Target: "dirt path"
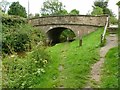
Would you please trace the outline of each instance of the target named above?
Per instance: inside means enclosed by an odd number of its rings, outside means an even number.
[[[60,62],[58,69],[60,73],[60,78],[59,76],[60,84],[58,87],[59,88],[65,88],[64,83],[63,83],[66,77],[65,75],[64,77],[64,73],[63,75],[64,71],[65,67],[64,69],[65,63],[64,64],[65,61],[67,56],[66,51],[68,48],[68,44],[67,41],[62,49],[61,49]]]
[[[117,35],[115,34],[110,34],[110,35],[106,37],[106,45],[100,49],[100,60],[93,65],[92,67],[91,74],[91,79],[89,83],[88,81],[88,85],[87,83],[86,88],[91,88],[91,81],[92,81],[98,84],[100,81],[100,76],[101,68],[103,65],[105,58],[106,53],[110,50],[108,49],[110,49],[118,45],[117,40]]]

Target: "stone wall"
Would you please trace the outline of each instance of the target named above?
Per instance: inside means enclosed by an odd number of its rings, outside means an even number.
[[[40,26],[47,25],[83,25],[98,26],[104,26],[106,21],[106,17],[108,16],[105,15],[101,16],[97,16],[83,15],[66,15],[64,16],[56,16],[42,17],[30,19],[29,22],[30,23],[35,26],[39,26],[40,24]]]

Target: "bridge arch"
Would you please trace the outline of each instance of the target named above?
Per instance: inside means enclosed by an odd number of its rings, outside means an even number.
[[[66,31],[68,33],[71,33],[72,36],[68,36],[68,35],[66,36],[70,39],[74,39],[72,38],[76,37],[76,32],[73,32],[75,31],[70,28],[66,27],[62,27],[58,26],[59,27],[50,27],[48,31],[47,29],[46,35],[49,41],[53,41],[51,42],[55,44],[58,43],[62,42],[61,41],[60,39],[62,39],[60,37],[63,32]],[[69,35],[70,35],[71,34],[69,34]]]
[[[104,27],[106,23],[108,15],[95,16],[87,15],[65,15],[63,16],[52,16],[44,17],[32,18],[28,20],[28,23],[32,24],[33,26],[38,28],[46,35],[47,35],[48,38],[56,42],[59,42],[59,37],[64,28],[70,29],[71,30],[75,33],[76,37],[79,36],[81,37],[90,33],[96,30],[96,28],[100,27]],[[60,30],[55,30],[55,29],[59,29]],[[56,38],[55,36],[56,34]]]

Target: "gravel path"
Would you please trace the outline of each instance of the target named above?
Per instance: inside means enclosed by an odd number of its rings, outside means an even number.
[[[110,50],[108,49],[110,49],[118,45],[117,40],[117,35],[115,34],[110,34],[110,35],[106,37],[106,45],[100,49],[100,60],[97,62],[92,66],[91,75],[91,80],[90,81],[94,81],[98,84],[100,81],[100,76],[101,68],[103,65],[105,58],[106,53]],[[91,84],[89,81],[87,85],[86,88],[91,88]]]

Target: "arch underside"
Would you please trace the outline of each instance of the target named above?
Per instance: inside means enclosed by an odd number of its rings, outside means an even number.
[[[60,37],[61,33],[65,30],[69,30],[73,32],[74,33],[72,30],[69,29],[64,27],[55,27],[57,28],[53,28],[49,30],[46,34],[47,34],[47,38],[51,41],[53,42],[51,43],[59,43],[60,41]],[[74,35],[75,35],[76,34],[74,34]]]

